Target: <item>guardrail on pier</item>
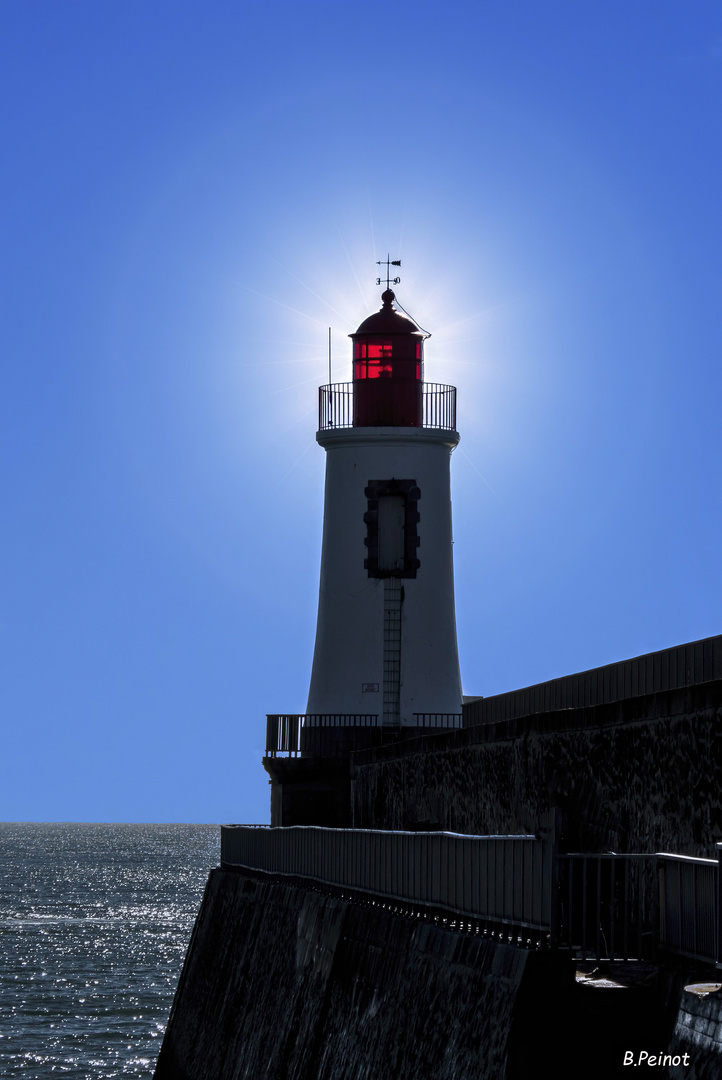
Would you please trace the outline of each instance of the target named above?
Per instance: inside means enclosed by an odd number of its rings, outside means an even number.
[[[300,878],[466,919],[532,944],[568,947],[578,959],[613,960],[650,959],[657,945],[666,951],[722,967],[720,951],[720,867],[722,844],[717,844],[718,860],[663,854],[557,854],[554,817],[552,813],[539,835],[477,836],[443,832],[421,833],[303,827],[261,829],[245,826],[221,827],[221,864]]]
[[[267,714],[266,741],[266,756],[275,757],[280,753],[295,757],[301,753],[301,731],[303,727],[316,728],[375,727],[379,725],[379,714]]]
[[[695,858],[665,853],[658,854],[660,881],[660,898],[659,943],[661,948],[702,962],[715,962],[717,967],[722,967],[719,926],[722,907],[720,900],[720,861],[722,857],[722,844],[716,844],[718,859]]]
[[[532,932],[536,942],[547,942],[555,926],[553,836],[524,835],[504,836],[472,836],[449,833],[417,833],[307,827],[276,828],[264,832],[237,826],[222,826],[221,864],[304,878],[472,919],[478,922],[523,933],[525,941]]]
[[[576,957],[583,960],[633,960],[651,957],[656,941],[659,912],[659,892],[657,878],[657,856],[640,854],[559,854],[559,940],[572,949]]]
[[[414,726],[426,728],[462,728],[463,713],[413,713]]]
[[[266,757],[275,757],[286,754],[294,758],[301,753],[302,729],[383,727],[382,718],[377,714],[266,714]],[[437,729],[460,728],[462,724],[462,713],[414,713],[412,728]],[[399,731],[398,727],[386,730]]]

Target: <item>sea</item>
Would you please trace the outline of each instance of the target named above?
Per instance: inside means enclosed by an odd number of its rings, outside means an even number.
[[[0,1078],[34,1080],[64,1076],[86,1080],[117,1077],[152,1077],[193,925],[210,869],[219,864],[220,830],[217,825],[128,824],[0,823]]]

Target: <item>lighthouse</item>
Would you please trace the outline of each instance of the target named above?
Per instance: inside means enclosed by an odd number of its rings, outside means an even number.
[[[306,714],[269,714],[265,763],[272,785],[272,824],[349,825],[350,758],[354,751],[442,728],[461,726],[462,704],[454,605],[450,456],[458,441],[455,387],[424,381],[424,341],[429,335],[397,307],[388,261],[381,309],[366,318],[350,337],[352,342],[352,381],[320,386],[317,441],[326,453],[325,497],[317,628]]]

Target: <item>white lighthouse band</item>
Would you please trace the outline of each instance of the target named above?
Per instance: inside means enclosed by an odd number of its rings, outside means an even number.
[[[307,712],[308,721],[319,715],[341,714],[346,716],[376,714],[384,725],[419,726],[421,716],[460,716],[462,702],[455,623],[450,485],[450,455],[460,438],[456,431],[417,427],[355,427],[318,431],[317,440],[327,453],[323,536],[317,632]]]

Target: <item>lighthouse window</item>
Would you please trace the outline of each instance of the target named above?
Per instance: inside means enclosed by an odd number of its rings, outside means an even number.
[[[405,505],[406,501],[403,494],[381,496],[378,500],[378,570],[387,572],[404,571],[404,543]]]
[[[392,342],[388,341],[365,341],[354,343],[354,359],[367,359],[365,358],[378,359],[391,358],[393,350]]]
[[[393,347],[390,341],[373,341],[369,342],[355,342],[354,347],[354,379],[359,379],[391,377],[392,373],[392,357]]]
[[[392,365],[390,361],[385,363],[378,359],[355,361],[354,372],[355,379],[360,379],[387,378],[392,376]]]
[[[383,578],[415,578],[420,564],[417,550],[420,544],[418,533],[420,491],[413,479],[392,479],[386,480],[369,480],[365,493],[367,500],[367,510],[364,515],[367,531],[365,540],[366,554],[364,565],[370,577]]]

